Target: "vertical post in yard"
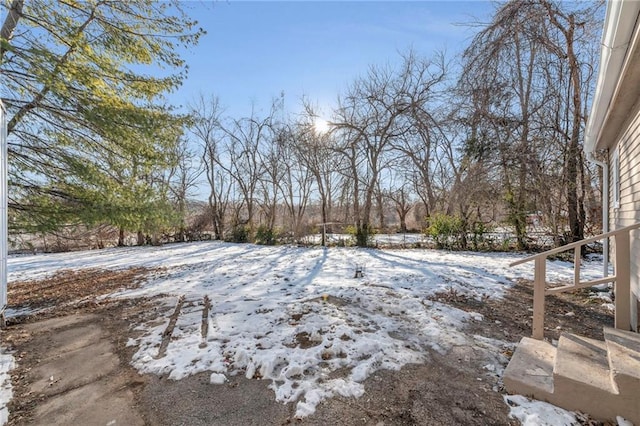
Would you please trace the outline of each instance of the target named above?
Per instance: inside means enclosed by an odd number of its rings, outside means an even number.
[[[574,286],[579,284],[580,282],[580,278],[581,256],[581,247],[578,247],[574,248]]]
[[[5,326],[5,310],[7,306],[7,252],[8,248],[7,201],[8,197],[7,190],[7,140],[6,115],[3,104],[0,101],[0,326]]]
[[[616,277],[615,284],[615,328],[625,330],[631,330],[631,305],[630,282],[630,237],[629,232],[623,232],[614,235],[615,253],[615,273]]]
[[[535,259],[534,276],[533,314],[533,318],[532,322],[533,326],[532,337],[538,340],[543,340],[544,336],[544,314],[546,275],[546,257],[539,257]]]

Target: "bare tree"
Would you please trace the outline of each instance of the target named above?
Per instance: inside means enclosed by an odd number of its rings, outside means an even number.
[[[326,225],[334,220],[333,210],[334,191],[339,187],[340,175],[346,169],[345,158],[337,148],[334,139],[336,135],[330,131],[326,132],[318,131],[315,126],[315,120],[319,119],[320,114],[307,102],[304,103],[305,113],[300,122],[295,125],[296,142],[293,147],[300,164],[310,172],[313,177],[313,183],[318,193],[321,211],[321,223],[331,232],[331,225]],[[325,245],[325,236],[323,232],[321,245]]]
[[[187,139],[181,137],[174,147],[174,153],[175,161],[174,166],[170,169],[168,179],[169,183],[168,188],[171,193],[178,216],[178,231],[175,237],[177,241],[183,242],[186,238],[187,203],[188,197],[193,195],[193,191],[197,186],[197,182],[203,172],[202,162],[198,160],[198,156],[191,151]]]
[[[260,119],[253,110],[250,117],[235,119],[230,119],[230,123],[222,126],[221,128],[225,135],[225,141],[224,152],[227,162],[222,165],[223,169],[232,177],[241,196],[241,203],[235,208],[234,226],[241,225],[247,225],[252,230],[254,226],[254,218],[256,203],[256,193],[262,169],[259,153],[259,147],[269,131],[270,117]],[[246,213],[245,218],[240,217],[242,208]]]
[[[451,96],[447,87],[432,91],[428,99],[421,102],[414,102],[409,112],[411,123],[410,131],[393,141],[393,149],[408,161],[407,168],[414,190],[423,204],[426,220],[436,210],[443,207],[447,187],[444,183],[449,175],[448,162],[444,161],[444,154],[451,146],[452,141],[448,135],[447,125],[451,121],[449,107]],[[439,53],[438,61],[444,65],[444,57]]]
[[[307,208],[311,197],[314,173],[308,163],[312,163],[304,146],[304,136],[299,131],[295,131],[290,127],[281,129],[276,141],[280,146],[279,152],[281,153],[280,164],[282,174],[278,184],[283,196],[283,200],[290,220],[293,236],[297,241],[302,235],[302,226]],[[324,189],[323,181],[318,185]],[[322,195],[320,204],[324,204]]]
[[[593,31],[596,13],[601,5],[597,4],[591,5],[578,11],[564,12],[558,3],[547,0],[539,0],[546,11],[550,23],[557,31],[560,37],[554,36],[545,39],[547,48],[555,57],[557,61],[565,63],[567,67],[569,84],[566,121],[570,124],[567,136],[566,157],[567,205],[569,225],[569,238],[570,242],[583,239],[586,218],[585,205],[585,198],[587,183],[583,151],[580,142],[584,129],[586,118],[583,111],[585,84],[593,75],[591,67],[581,63],[579,48],[578,44],[587,40],[587,46],[591,45],[597,34]]]
[[[585,122],[584,103],[593,74],[590,50],[596,46],[595,18],[602,4],[593,2],[585,6],[568,5],[548,0],[536,0],[525,2],[508,2],[499,7],[491,23],[478,34],[465,52],[465,67],[460,86],[473,100],[476,119],[482,118],[483,133],[492,135],[491,139],[500,141],[494,153],[503,172],[503,188],[510,213],[509,218],[515,229],[519,248],[526,247],[526,216],[529,211],[537,214],[538,206],[546,206],[545,210],[554,214],[552,220],[556,227],[563,229],[563,211],[567,214],[568,226],[567,231],[568,241],[583,239],[585,219],[585,194],[591,192],[588,171],[585,166],[580,142]],[[550,208],[559,197],[565,199],[561,208]],[[549,144],[556,144],[555,159],[549,153]],[[558,183],[564,188],[564,194],[558,193]],[[482,145],[483,141],[475,140],[476,147]],[[486,143],[482,149],[492,149]]]
[[[222,143],[223,135],[220,129],[220,117],[222,110],[218,97],[212,96],[208,98],[201,94],[190,107],[193,123],[191,127],[191,131],[201,144],[202,150],[202,162],[209,187],[208,203],[212,218],[212,223],[215,239],[224,239],[225,227],[225,220],[230,201],[230,194],[232,186],[231,178],[227,171],[226,159],[222,155]]]
[[[269,135],[264,139],[258,148],[259,159],[261,167],[258,179],[258,191],[260,195],[259,202],[261,213],[264,217],[264,224],[261,220],[261,224],[265,225],[269,231],[273,231],[275,226],[278,206],[281,200],[281,183],[285,176],[286,164],[290,160],[285,157],[283,142],[278,139],[283,137],[282,132],[276,127],[271,125],[268,130]]]
[[[407,217],[414,205],[411,199],[411,194],[407,187],[407,183],[405,180],[402,186],[394,190],[390,190],[385,193],[386,197],[393,202],[395,212],[398,216],[400,223],[400,232],[405,233],[407,232]]]
[[[528,196],[531,192],[530,169],[530,159],[536,155],[530,142],[534,113],[543,106],[543,100],[536,88],[536,67],[540,52],[543,48],[537,33],[543,23],[540,15],[530,13],[530,9],[515,3],[508,3],[498,10],[492,22],[476,36],[464,55],[466,66],[462,76],[461,85],[469,93],[476,108],[473,119],[475,125],[480,118],[490,127],[494,138],[498,143],[499,163],[503,173],[504,197],[509,209],[509,221],[514,227],[519,249],[527,248],[526,231],[526,220]],[[491,142],[474,140],[477,145]]]
[[[353,205],[358,245],[366,245],[371,225],[371,214],[375,195],[378,188],[381,171],[387,167],[392,158],[390,151],[393,142],[410,132],[412,127],[411,112],[429,100],[438,84],[443,81],[445,74],[444,60],[441,56],[432,61],[417,57],[412,51],[403,56],[402,65],[396,70],[386,67],[371,67],[366,76],[355,81],[351,86],[344,97],[340,98],[333,124],[339,134],[338,139],[342,141],[341,151],[349,164],[350,180],[353,186]]]

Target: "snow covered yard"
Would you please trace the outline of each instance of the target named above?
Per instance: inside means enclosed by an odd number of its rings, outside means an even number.
[[[509,269],[508,264],[521,256],[495,253],[462,253],[426,250],[369,250],[345,248],[313,249],[284,246],[273,247],[208,242],[200,243],[15,257],[9,259],[10,281],[42,278],[62,269],[153,267],[166,268],[137,289],[121,291],[110,296],[121,298],[162,295],[160,308],[144,323],[135,325],[136,337],[128,343],[138,348],[131,362],[140,372],[162,374],[176,380],[200,372],[211,372],[211,383],[222,384],[232,375],[269,379],[277,401],[296,403],[296,415],[302,417],[312,414],[319,402],[335,395],[360,397],[364,392],[363,380],[378,369],[399,370],[404,364],[428,362],[430,350],[445,354],[454,347],[469,346],[481,351],[486,359],[486,376],[497,384],[507,361],[503,353],[513,344],[472,334],[466,331],[467,324],[484,320],[481,314],[463,311],[429,299],[435,292],[453,292],[475,298],[500,298],[516,278],[532,278],[532,268],[529,264]],[[551,262],[548,266],[548,277],[551,282],[571,279],[571,263]],[[599,263],[586,263],[581,274],[584,278],[597,277],[600,272]],[[364,267],[364,277],[354,278],[356,265]]]

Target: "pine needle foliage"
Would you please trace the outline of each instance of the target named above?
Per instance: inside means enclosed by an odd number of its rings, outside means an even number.
[[[176,113],[167,103],[165,95],[179,87],[187,74],[187,66],[178,51],[196,43],[203,32],[186,13],[179,1],[128,0],[124,1],[89,0],[12,0],[1,3],[5,10],[0,37],[0,75],[2,86],[2,99],[7,109],[9,144],[10,225],[14,230],[47,232],[75,222],[90,225],[105,223],[132,231],[155,232],[171,219],[170,203],[166,201],[166,187],[160,177],[176,161],[171,152],[183,129],[186,118]]]

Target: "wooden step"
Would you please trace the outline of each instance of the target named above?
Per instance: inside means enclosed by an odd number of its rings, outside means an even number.
[[[509,393],[531,396],[541,400],[547,400],[554,392],[553,376],[554,361],[556,356],[556,348],[547,342],[530,338],[524,337],[518,345],[504,373],[503,379],[505,387]]]
[[[554,381],[558,393],[563,392],[563,383],[573,390],[577,384],[580,388],[590,387],[595,393],[602,392],[617,394],[618,390],[611,377],[608,360],[606,343],[601,341],[571,334],[563,333],[559,339],[555,363],[553,371]]]
[[[620,392],[625,394],[640,395],[640,334],[627,331],[606,327],[604,327],[604,333],[612,376]]]

